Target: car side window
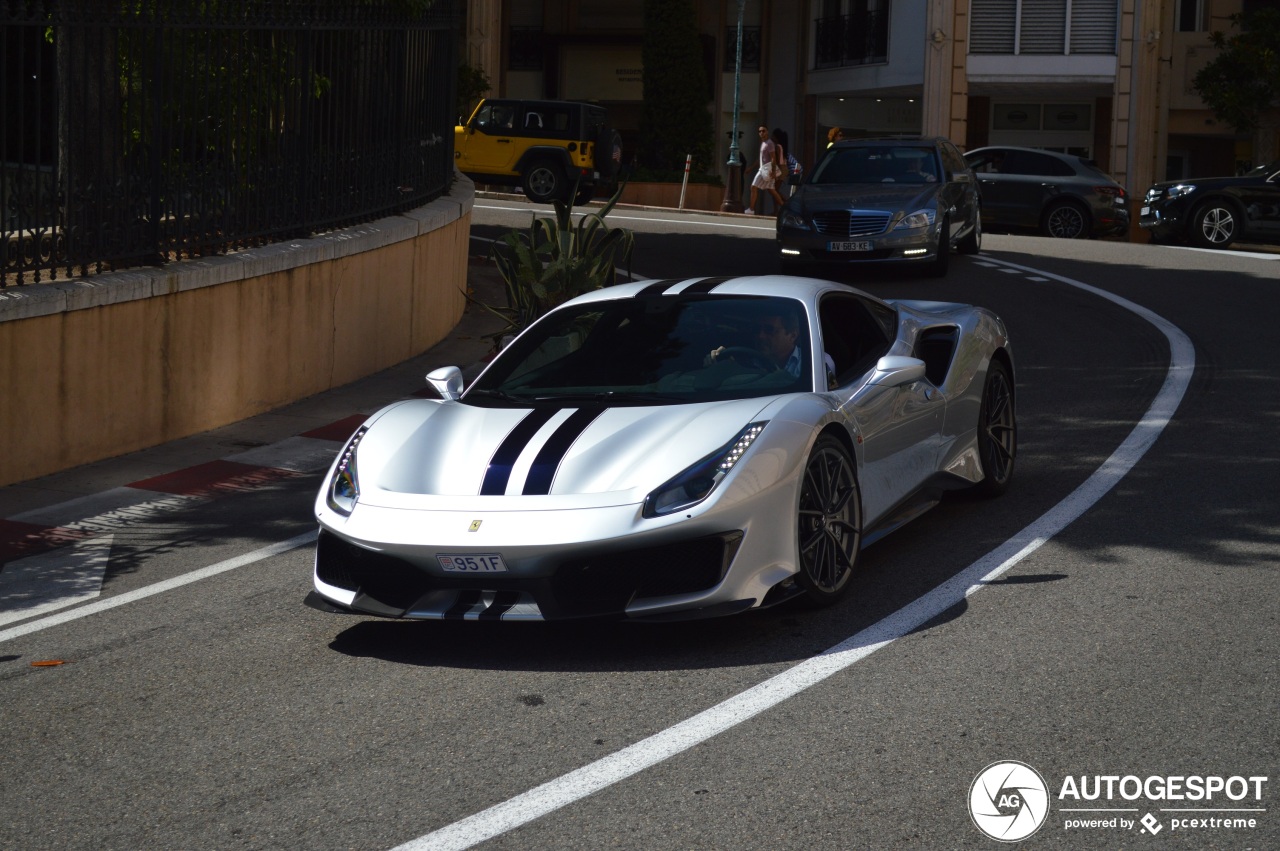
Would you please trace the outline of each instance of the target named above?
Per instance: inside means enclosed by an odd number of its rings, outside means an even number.
[[[955,147],[948,142],[944,141],[940,146],[943,163],[945,169],[953,174],[958,173],[964,173],[968,168],[963,158]]]
[[[835,362],[835,386],[844,386],[865,373],[889,350],[892,340],[889,328],[896,328],[896,315],[853,294],[832,293],[823,297],[818,309],[824,352]]]
[[[508,133],[514,126],[516,111],[515,105],[500,103],[486,103],[477,114],[474,124],[475,128],[481,132],[492,135],[502,135]]]
[[[1010,151],[1006,157],[1001,173],[1034,176],[1069,176],[1074,174],[1073,170],[1065,163],[1049,155],[1028,151]]]

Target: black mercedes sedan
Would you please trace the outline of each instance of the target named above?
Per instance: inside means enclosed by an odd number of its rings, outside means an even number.
[[[1194,247],[1209,248],[1226,248],[1236,241],[1280,243],[1280,160],[1256,168],[1240,176],[1195,179],[1157,183],[1147,191],[1140,213],[1139,225],[1158,243],[1184,242]]]
[[[887,263],[918,266],[930,276],[945,276],[953,248],[970,255],[980,251],[981,228],[977,182],[955,145],[941,137],[893,137],[850,140],[833,144],[783,207],[777,218],[777,236],[782,270],[787,273],[814,266],[837,267]]]

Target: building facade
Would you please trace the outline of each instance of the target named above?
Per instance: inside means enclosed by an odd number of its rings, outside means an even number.
[[[989,144],[1017,144],[1079,154],[1094,159],[1139,199],[1152,181],[1234,172],[1279,157],[1274,131],[1246,138],[1214,119],[1192,88],[1193,75],[1216,55],[1208,33],[1230,30],[1229,16],[1261,0],[801,0],[717,0],[694,3],[709,76],[716,82],[709,107],[715,120],[720,162],[727,163],[737,95],[739,137],[746,162],[754,160],[754,129],[759,123],[789,131],[794,152],[808,165],[825,149],[828,129],[838,126],[850,137],[912,132],[947,136],[965,150]],[[641,50],[644,0],[470,0],[467,59],[487,72],[497,95],[595,100],[607,106],[626,143],[638,131],[643,102]],[[739,73],[737,44],[740,20],[743,46]]]

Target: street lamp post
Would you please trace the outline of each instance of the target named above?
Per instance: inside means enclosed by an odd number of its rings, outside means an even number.
[[[738,145],[739,129],[741,73],[742,62],[743,22],[745,4],[746,0],[739,0],[736,45],[735,76],[733,99],[733,114],[728,161],[728,179],[725,196],[721,208],[723,212],[743,213],[742,196],[742,159]]]

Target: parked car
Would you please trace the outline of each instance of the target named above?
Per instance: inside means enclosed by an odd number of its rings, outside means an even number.
[[[992,146],[975,149],[963,155],[980,183],[983,223],[987,230],[1036,231],[1047,236],[1072,239],[1124,234],[1129,230],[1130,218],[1125,189],[1090,160],[1077,156],[1024,147]]]
[[[833,144],[784,205],[777,218],[777,237],[783,271],[793,271],[810,266],[848,266],[886,263],[919,265],[935,276],[945,276],[952,247],[965,254],[977,254],[982,239],[977,182],[957,148],[945,138],[893,137],[842,141]]]
[[[320,530],[309,605],[322,611],[398,618],[533,621],[593,617],[665,620],[725,615],[796,599],[831,605],[850,590],[862,547],[903,525],[953,489],[997,497],[1011,482],[1017,449],[1014,364],[1006,327],[990,310],[952,303],[881,300],[840,283],[782,276],[650,280],[617,285],[579,296],[544,316],[502,350],[468,389],[457,367],[443,367],[427,376],[441,399],[405,399],[380,410],[359,427],[330,468],[314,504]]]
[[[1185,242],[1195,247],[1226,248],[1237,240],[1280,243],[1280,160],[1235,177],[1221,177],[1157,183],[1147,191],[1140,213],[1139,225],[1150,234],[1155,242]]]
[[[530,200],[543,204],[556,199],[583,203],[593,195],[596,186],[613,184],[621,163],[621,142],[619,134],[608,126],[607,110],[597,105],[570,101],[488,99],[481,101],[467,121],[455,127],[455,159],[458,170],[479,183],[518,186]],[[577,197],[569,198],[577,184]]]

